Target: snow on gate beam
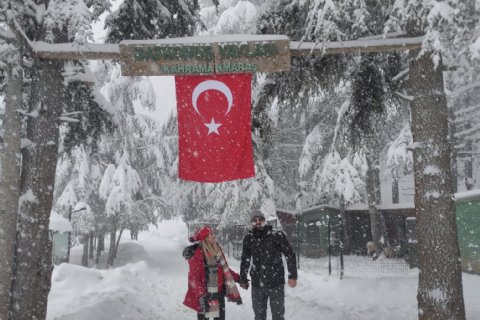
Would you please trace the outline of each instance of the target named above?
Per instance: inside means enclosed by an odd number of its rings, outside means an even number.
[[[425,37],[421,37],[407,38],[392,38],[382,39],[360,40],[337,42],[330,42],[325,49],[319,48],[322,44],[302,42],[304,43],[296,42],[290,42],[290,56],[322,55],[346,53],[357,53],[378,52],[393,51],[398,50],[402,51],[406,50],[421,49],[423,41]]]
[[[381,39],[361,40],[338,42],[330,42],[325,50],[318,48],[319,44],[306,42],[290,42],[290,56],[303,56],[329,54],[350,53],[383,52],[388,51],[421,49],[422,43],[425,37],[416,37],[414,38],[393,38]],[[70,43],[56,44],[50,44],[36,41],[33,45],[38,57],[45,59],[84,60],[121,60],[121,58],[118,44],[86,44],[79,49],[79,48]]]
[[[33,45],[34,50],[39,58],[48,59],[75,60],[120,60],[121,58],[118,44],[102,44],[88,43],[80,47],[80,48],[71,43],[51,44],[43,42],[34,42]]]

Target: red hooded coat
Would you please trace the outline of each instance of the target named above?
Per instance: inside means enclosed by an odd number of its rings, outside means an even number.
[[[188,289],[183,304],[188,307],[198,312],[201,312],[199,298],[203,296],[207,293],[206,288],[204,258],[204,254],[200,246],[198,246],[194,253],[193,257],[188,259],[189,266],[188,285]],[[222,289],[225,281],[222,267],[218,265],[218,287],[219,293]],[[232,275],[235,281],[238,282],[239,275],[230,269]],[[226,260],[221,247],[217,244],[227,264]]]

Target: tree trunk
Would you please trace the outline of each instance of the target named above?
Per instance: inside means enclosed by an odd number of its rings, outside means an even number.
[[[414,99],[410,103],[412,119],[413,142],[419,145],[414,149],[415,203],[417,219],[417,230],[419,257],[419,283],[417,296],[420,320],[431,320],[446,319],[465,320],[465,311],[462,284],[462,278],[456,220],[455,204],[452,198],[454,189],[454,185],[452,179],[450,157],[450,147],[448,137],[448,112],[444,89],[443,73],[440,67],[435,69],[431,56],[431,52],[427,52],[417,59],[418,51],[412,50],[410,54],[411,60],[409,82],[409,86]]]
[[[457,141],[455,137],[456,130],[455,115],[455,109],[453,106],[452,108],[448,108],[449,112],[449,138],[450,148],[451,154],[450,152],[451,169],[453,184],[453,190],[455,194],[458,190],[457,189],[458,180],[457,167],[457,158],[458,156],[456,148],[455,150],[455,145]],[[454,106],[456,103],[454,101]]]
[[[403,257],[406,251],[406,239],[404,226],[405,222],[402,216],[398,215],[394,215],[394,219],[396,235],[396,246],[399,246],[398,257]],[[399,203],[399,185],[397,177],[393,175],[392,182],[392,203],[395,204]]]
[[[343,195],[340,195],[340,202],[339,200],[340,208],[340,214],[342,222],[343,234],[343,239],[340,240],[343,241],[344,254],[349,255],[351,251],[351,247],[349,222],[346,215],[345,208],[345,203]]]
[[[93,231],[90,231],[89,234],[89,253],[88,257],[89,259],[93,259],[94,257],[94,235]]]
[[[399,183],[397,177],[394,175],[392,175],[392,203],[394,204],[399,203]]]
[[[369,209],[369,213],[371,221],[371,231],[375,249],[374,259],[377,259],[383,250],[380,242],[381,238],[381,231],[379,218],[377,208],[375,189],[375,180],[373,166],[374,161],[372,161],[372,152],[370,151],[366,156],[367,167],[366,178],[366,185],[367,197]]]
[[[121,229],[120,233],[119,234],[118,239],[116,243],[115,252],[114,258],[118,257],[117,256],[118,249],[121,237],[124,230],[125,229]]]
[[[472,190],[475,184],[473,178],[473,167],[472,162],[473,164],[473,158],[471,153],[467,154],[465,154],[464,171],[465,179],[465,183],[467,190]],[[468,151],[472,151],[472,141],[468,140],[466,143],[464,150],[468,152]]]
[[[23,158],[21,174],[21,192],[18,224],[20,235],[17,239],[16,264],[13,286],[13,306],[12,311],[13,319],[45,319],[47,308],[47,299],[51,284],[52,260],[52,246],[49,236],[49,219],[52,206],[56,167],[58,154],[59,120],[62,108],[63,79],[61,75],[63,67],[63,61],[51,60],[47,61],[43,60],[34,65],[31,70],[32,74],[30,104],[29,113],[33,116],[28,116],[26,136],[31,147],[23,148]]]
[[[103,235],[98,235],[97,239],[97,245],[95,261],[95,265],[98,265],[99,263],[99,258],[101,254],[101,249],[103,245],[103,241],[104,239]]]
[[[373,172],[374,186],[374,190],[376,202],[377,206],[378,205],[382,204],[381,190],[380,173],[380,169],[379,160],[378,156],[375,157],[375,162],[373,162],[373,166],[372,170]],[[372,154],[378,155],[381,152],[376,151]],[[377,148],[374,149],[377,150]]]
[[[107,265],[107,269],[112,268],[113,268],[113,262],[115,257],[116,243],[115,245],[116,235],[116,229],[114,229],[114,231],[110,233],[110,246],[108,256]]]
[[[5,112],[3,124],[3,143],[2,158],[0,172],[1,175],[0,180],[0,319],[8,319],[11,299],[12,277],[14,266],[19,196],[21,163],[21,133],[22,129],[21,114],[15,110],[22,110],[22,89],[23,85],[22,54],[23,49],[18,43],[14,43],[14,49],[18,52],[13,58],[16,65],[10,65],[7,74],[5,93]]]
[[[88,264],[89,250],[90,237],[89,233],[85,233],[84,235],[83,242],[83,249],[82,262],[82,266],[88,268]]]
[[[98,241],[97,250],[100,252],[104,251],[105,249],[104,241],[105,237],[103,233],[98,235]]]

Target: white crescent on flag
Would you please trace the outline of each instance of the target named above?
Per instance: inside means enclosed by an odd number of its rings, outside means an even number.
[[[213,80],[209,80],[201,83],[197,85],[192,94],[192,104],[196,112],[200,115],[197,106],[197,100],[200,94],[208,90],[217,90],[221,92],[226,96],[228,103],[228,107],[227,111],[225,115],[230,111],[232,105],[233,99],[232,93],[228,86],[223,83],[219,81]]]

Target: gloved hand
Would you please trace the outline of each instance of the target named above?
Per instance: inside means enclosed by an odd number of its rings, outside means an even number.
[[[235,300],[235,301],[237,305],[242,305],[243,303],[243,302],[240,296]]]
[[[207,313],[209,310],[209,305],[208,300],[206,295],[199,298],[201,313]]]

